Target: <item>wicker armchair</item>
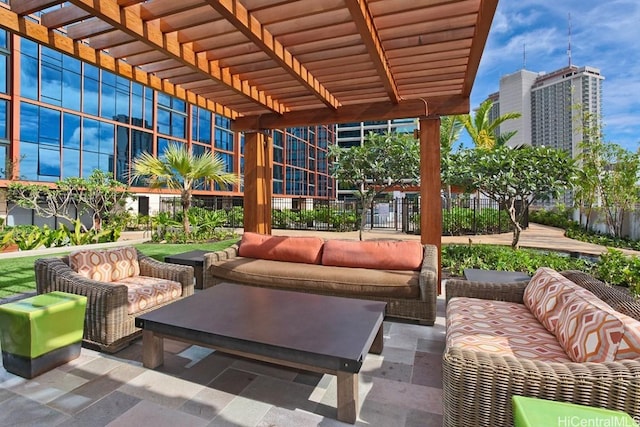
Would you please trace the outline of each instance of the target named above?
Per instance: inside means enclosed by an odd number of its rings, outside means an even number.
[[[170,301],[133,314],[128,314],[128,290],[126,286],[92,280],[80,275],[69,266],[69,256],[59,258],[45,258],[36,260],[35,267],[37,290],[37,294],[60,291],[86,296],[88,298],[85,319],[83,341],[84,346],[111,353],[117,352],[141,335],[141,330],[134,326],[135,317],[170,303]],[[171,280],[181,283],[182,287],[181,299],[194,293],[193,274],[193,267],[164,263],[151,258],[137,251],[140,270],[140,275]]]
[[[474,351],[458,348],[447,348],[443,356],[443,376],[444,426],[479,426],[493,427],[513,425],[511,396],[519,395],[557,401],[561,401],[624,411],[634,417],[640,417],[640,361],[634,360],[600,363],[551,363],[514,357],[505,357],[486,352]],[[523,294],[527,283],[481,283],[462,280],[447,280],[446,285],[446,300],[458,296],[523,303]],[[631,301],[621,293],[613,292],[611,287],[584,273],[576,272],[561,272],[566,277],[589,290],[612,307],[616,307],[616,296],[620,297],[627,315],[634,317],[633,313],[640,313],[640,303]]]

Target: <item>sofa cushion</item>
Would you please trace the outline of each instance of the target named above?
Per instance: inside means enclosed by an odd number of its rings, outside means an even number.
[[[285,289],[317,291],[338,295],[382,297],[414,299],[420,298],[419,281],[419,273],[414,271],[382,270],[316,265],[239,257],[213,262],[210,268],[210,274],[218,278],[232,282],[264,286],[271,286]]]
[[[178,282],[159,278],[144,276],[135,276],[121,279],[112,283],[115,285],[125,285],[128,289],[128,314],[134,314],[146,310],[169,301],[178,299],[182,294],[182,285]]]
[[[613,361],[624,333],[624,324],[613,313],[594,304],[578,295],[574,295],[562,307],[558,318],[556,334],[558,341],[570,358],[575,362],[608,362]]]
[[[504,356],[512,356],[525,359],[549,362],[570,362],[569,358],[557,341],[556,337],[537,321],[533,315],[523,304],[463,297],[457,297],[450,300],[447,305],[446,320],[447,324],[446,331],[447,347],[454,347]]]
[[[322,257],[322,264],[328,266],[351,267],[388,270],[420,270],[423,258],[423,247],[418,241],[383,241],[329,240],[325,242]]]
[[[317,237],[304,237],[272,236],[249,232],[244,232],[239,247],[239,255],[245,257],[281,261],[314,264],[320,263],[324,240]]]
[[[140,269],[135,248],[131,247],[123,247],[106,250],[81,250],[72,252],[69,256],[69,264],[72,269],[81,275],[90,279],[105,282],[109,282],[123,278],[136,276],[140,274]]]

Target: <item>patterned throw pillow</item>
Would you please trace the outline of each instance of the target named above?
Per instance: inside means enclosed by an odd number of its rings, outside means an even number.
[[[131,247],[123,247],[107,250],[85,250],[72,252],[69,256],[70,267],[81,275],[90,279],[105,282],[110,282],[140,275],[140,271],[136,249]]]
[[[87,250],[78,251],[72,252],[69,256],[70,267],[79,274],[90,279],[105,282],[110,282],[112,277],[112,272],[113,266],[109,261],[105,251]]]
[[[119,280],[130,277],[135,277],[140,275],[140,269],[138,261],[136,249],[132,247],[123,247],[121,248],[112,249],[107,251],[107,257],[112,266],[112,273],[111,281]]]
[[[614,312],[617,318],[622,321],[624,328],[624,333],[615,356],[615,360],[632,359],[640,359],[640,322],[633,318],[618,312]]]
[[[529,310],[548,331],[556,335],[556,327],[561,310],[568,298],[570,298],[579,286],[577,286],[554,270],[549,268],[539,268],[534,275],[525,289],[524,296],[524,304]]]
[[[556,337],[568,356],[575,362],[609,362],[614,360],[624,333],[624,326],[622,321],[612,313],[597,306],[575,294],[571,299],[567,301],[561,309],[557,324]]]

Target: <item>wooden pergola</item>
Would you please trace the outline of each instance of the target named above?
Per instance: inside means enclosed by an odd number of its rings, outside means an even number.
[[[245,230],[270,233],[271,205],[271,142],[264,135],[264,130],[297,126],[419,117],[421,153],[421,241],[441,246],[440,151],[439,138],[440,116],[469,113],[469,98],[498,0],[74,0],[11,0],[9,7],[0,7],[0,27],[233,119],[232,130],[245,132]],[[39,24],[27,16],[42,11]]]

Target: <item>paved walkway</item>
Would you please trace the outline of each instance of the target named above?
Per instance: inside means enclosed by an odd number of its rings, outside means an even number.
[[[583,242],[565,237],[562,229],[532,223],[528,228],[521,233],[520,242],[521,247],[548,249],[570,252],[577,252],[587,254],[600,254],[607,251],[606,246]],[[442,244],[482,244],[511,245],[512,232],[492,235],[448,236],[442,236]],[[307,235],[311,233],[326,238],[358,239],[358,231],[341,233],[329,232],[312,232],[301,230],[273,230],[272,235]],[[408,235],[395,230],[375,229],[363,232],[363,239],[387,238],[420,240],[420,235]],[[624,253],[631,255],[640,255],[640,251],[621,249]]]

